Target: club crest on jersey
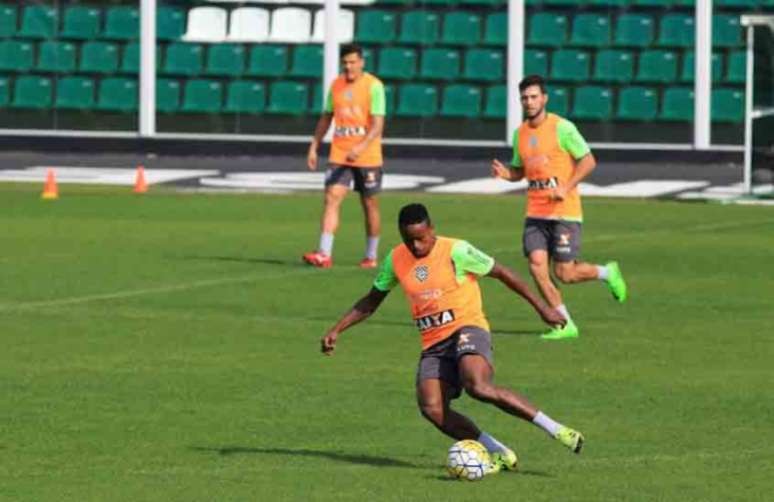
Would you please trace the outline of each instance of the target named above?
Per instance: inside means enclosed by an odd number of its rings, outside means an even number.
[[[353,99],[353,95],[352,91],[348,89],[344,93],[345,98],[350,101],[354,100]]]
[[[427,265],[421,265],[415,268],[415,275],[416,279],[420,282],[422,282],[426,281],[429,276],[429,270]]]
[[[529,141],[529,146],[533,148],[537,147],[538,141],[537,137],[535,136],[530,136]]]
[[[416,325],[419,330],[423,331],[448,324],[455,320],[455,316],[453,310],[446,310],[433,314],[415,319]]]

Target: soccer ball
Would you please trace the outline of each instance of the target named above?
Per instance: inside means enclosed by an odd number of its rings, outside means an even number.
[[[484,477],[487,467],[491,462],[489,454],[485,447],[477,441],[471,440],[461,440],[452,445],[448,452],[447,461],[447,470],[450,476],[457,479],[472,481],[480,480]]]

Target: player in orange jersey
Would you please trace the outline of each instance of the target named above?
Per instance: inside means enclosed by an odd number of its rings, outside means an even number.
[[[408,300],[412,315],[421,336],[422,349],[416,380],[417,401],[422,415],[442,432],[455,439],[473,439],[482,442],[493,455],[497,468],[515,469],[517,459],[512,451],[487,433],[481,431],[471,419],[451,409],[451,400],[459,397],[463,389],[474,399],[492,404],[508,413],[536,424],[576,453],[580,451],[584,440],[581,434],[554,421],[517,393],[493,383],[493,359],[489,325],[482,308],[482,300],[477,278],[485,276],[495,278],[529,302],[545,322],[551,325],[562,325],[565,319],[555,310],[549,307],[530,291],[526,283],[513,272],[465,241],[436,236],[427,209],[419,204],[411,204],[402,208],[399,215],[399,229],[403,243],[395,247],[384,260],[370,292],[359,300],[329,331],[321,340],[323,353],[330,355],[334,350],[340,333],[373,314],[393,287],[400,284]]]
[[[308,150],[307,165],[310,170],[316,170],[318,161],[317,149],[333,121],[335,125],[328,166],[326,173],[324,208],[321,220],[321,232],[318,249],[303,256],[303,260],[310,265],[325,268],[332,266],[332,255],[334,236],[339,223],[340,205],[354,181],[354,189],[360,193],[361,204],[365,215],[366,237],[365,257],[360,263],[361,268],[376,268],[380,230],[380,216],[377,195],[381,190],[383,164],[381,142],[385,112],[385,93],[383,83],[374,76],[364,71],[363,49],[353,44],[345,44],[340,49],[342,73],[333,83],[325,102],[325,109],[317,124],[313,140]]]
[[[626,285],[617,262],[610,262],[605,265],[595,265],[578,261],[581,237],[582,212],[578,184],[592,172],[596,165],[596,161],[585,140],[571,122],[545,110],[548,97],[542,77],[533,74],[520,81],[521,103],[527,118],[513,135],[513,158],[510,169],[496,159],[492,163],[493,176],[512,181],[527,179],[527,214],[523,237],[523,251],[529,262],[530,272],[545,300],[568,320],[564,326],[557,326],[541,336],[545,339],[563,339],[579,337],[579,329],[573,321],[551,276],[548,263],[553,262],[553,271],[558,280],[567,284],[593,280],[604,280],[616,300],[624,302],[627,296]]]

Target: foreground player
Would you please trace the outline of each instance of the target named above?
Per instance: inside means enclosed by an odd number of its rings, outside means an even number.
[[[426,208],[418,203],[402,207],[399,216],[399,230],[404,244],[396,246],[384,260],[371,290],[352,307],[322,339],[322,352],[329,355],[334,351],[339,333],[373,314],[393,287],[400,283],[411,306],[412,315],[421,335],[422,348],[416,380],[417,401],[422,415],[445,434],[457,440],[472,439],[480,441],[492,454],[494,470],[517,468],[517,458],[513,451],[480,429],[468,418],[451,409],[450,401],[460,396],[462,389],[475,399],[492,404],[508,413],[536,424],[573,451],[579,454],[584,438],[580,433],[556,422],[541,412],[523,397],[493,383],[492,349],[488,323],[483,311],[477,277],[488,276],[497,279],[528,301],[548,325],[561,325],[565,321],[557,311],[546,306],[514,272],[498,263],[465,241],[436,236]]]
[[[603,266],[576,261],[580,250],[582,214],[578,184],[590,174],[596,165],[596,161],[584,139],[572,123],[554,114],[547,113],[545,108],[548,99],[543,78],[534,74],[525,78],[519,84],[522,105],[527,119],[513,134],[513,157],[510,169],[496,159],[492,162],[492,175],[513,182],[526,178],[528,182],[527,211],[523,236],[523,251],[529,262],[530,272],[547,303],[561,313],[568,320],[564,326],[554,328],[541,337],[548,340],[579,337],[579,329],[573,321],[558,289],[552,280],[548,262],[553,261],[553,273],[563,283],[568,284],[598,279],[606,282],[615,299],[622,303],[627,299],[626,285],[617,262],[610,262]]]

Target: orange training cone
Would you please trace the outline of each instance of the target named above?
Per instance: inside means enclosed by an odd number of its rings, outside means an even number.
[[[136,180],[135,185],[133,191],[138,194],[143,193],[147,193],[148,189],[147,183],[145,178],[144,167],[142,166],[138,166],[136,176]]]
[[[48,169],[45,183],[41,198],[47,200],[52,200],[58,198],[58,190],[56,181],[55,176],[55,169]]]

